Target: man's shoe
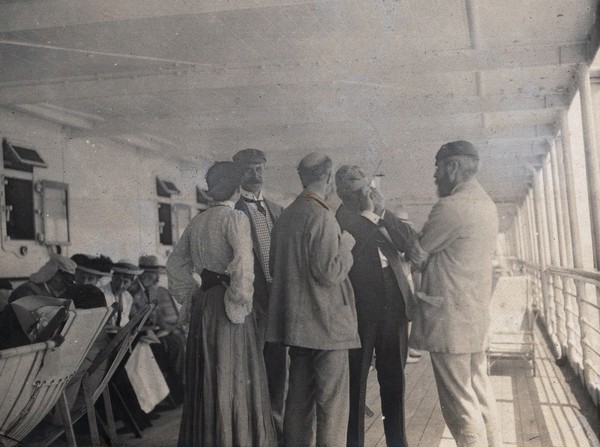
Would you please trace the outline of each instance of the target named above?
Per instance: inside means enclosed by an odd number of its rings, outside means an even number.
[[[411,357],[419,358],[422,357],[423,354],[419,351],[415,349],[411,348],[409,348],[408,352],[408,356]]]
[[[411,364],[418,363],[421,359],[421,357],[414,357],[408,356],[406,362],[407,364]]]

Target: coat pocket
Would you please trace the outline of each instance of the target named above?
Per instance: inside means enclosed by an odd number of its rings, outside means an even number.
[[[441,307],[444,301],[444,297],[442,296],[429,295],[425,294],[422,292],[416,292],[415,295],[418,299],[423,301],[435,307]]]

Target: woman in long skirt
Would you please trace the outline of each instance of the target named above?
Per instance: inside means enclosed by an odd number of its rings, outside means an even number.
[[[208,194],[214,201],[209,209],[194,218],[176,245],[167,262],[170,290],[174,297],[189,307],[190,325],[186,353],[185,397],[178,446],[185,447],[273,446],[277,444],[271,413],[263,356],[259,349],[256,323],[252,313],[253,275],[253,257],[250,224],[246,215],[234,209],[241,174],[236,164],[229,162],[217,162],[207,171]],[[200,274],[201,281],[194,280],[194,274]]]

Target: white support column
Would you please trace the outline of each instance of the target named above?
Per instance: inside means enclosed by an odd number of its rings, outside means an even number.
[[[575,185],[570,132],[567,112],[565,110],[561,117],[561,146],[564,166],[565,184],[569,222],[571,230],[571,248],[572,252],[573,266],[580,269],[584,268],[584,264],[579,223],[577,199]],[[585,345],[584,341],[586,337],[586,327],[585,306],[583,302],[587,293],[585,284],[580,281],[575,281],[576,295],[576,304],[578,312],[578,318],[582,356],[580,368],[583,369],[584,382],[588,382],[590,376],[590,371],[587,365],[589,356],[588,350]],[[576,359],[578,364],[580,359]]]
[[[581,106],[584,144],[588,185],[590,215],[592,226],[592,234],[594,258],[594,264],[596,269],[600,269],[600,248],[598,244],[600,243],[600,167],[595,135],[593,105],[589,72],[589,67],[586,63],[579,64],[578,77],[578,81],[581,99]]]

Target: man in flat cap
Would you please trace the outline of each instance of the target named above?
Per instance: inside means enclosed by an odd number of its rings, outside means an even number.
[[[29,280],[24,283],[15,289],[9,297],[9,303],[24,296],[33,295],[53,297],[59,298],[63,297],[68,286],[74,283],[74,278],[76,267],[76,263],[70,259],[52,252],[48,261],[37,272],[30,275]]]
[[[284,422],[285,446],[290,447],[299,446],[345,446],[349,406],[349,385],[348,350],[360,347],[353,290],[348,275],[353,263],[352,250],[354,239],[348,232],[342,232],[328,203],[335,190],[332,161],[327,155],[312,153],[303,158],[297,169],[304,191],[283,212],[274,228],[270,259],[273,284],[268,319],[267,340],[289,345],[290,362],[289,385]]]
[[[263,179],[266,157],[263,151],[256,149],[249,148],[240,151],[233,156],[233,161],[243,166],[240,193],[240,198],[234,207],[244,212],[248,217],[251,224],[254,258],[254,279],[253,310],[258,324],[260,345],[264,347],[263,352],[265,361],[272,411],[279,443],[281,444],[283,433],[283,418],[285,402],[285,389],[287,377],[287,349],[281,344],[265,343],[266,318],[268,310],[270,292],[272,280],[269,270],[269,255],[271,243],[271,231],[282,210],[280,206],[265,198],[263,194]]]
[[[485,351],[487,346],[490,321],[489,309],[492,279],[492,257],[495,251],[498,228],[498,217],[495,204],[475,178],[479,165],[479,154],[475,147],[467,141],[456,141],[442,145],[436,156],[435,181],[440,199],[433,208],[419,238],[412,241],[409,248],[410,259],[423,271],[421,289],[416,295],[416,303],[410,340],[410,347],[430,351],[443,416],[458,446],[502,446],[495,400],[487,373]]]
[[[355,263],[348,274],[355,293],[361,349],[350,349],[350,407],[347,446],[360,447],[364,446],[367,381],[374,351],[376,355],[376,367],[379,386],[387,447],[402,447],[407,445],[404,412],[404,366],[407,360],[408,344],[408,323],[413,300],[411,286],[404,270],[403,253],[406,249],[408,240],[415,238],[416,233],[408,222],[398,218],[390,211],[385,209],[383,197],[380,192],[370,186],[366,173],[358,166],[343,165],[336,173],[337,194],[343,202],[335,215],[342,230],[346,230],[357,240],[352,252]]]

